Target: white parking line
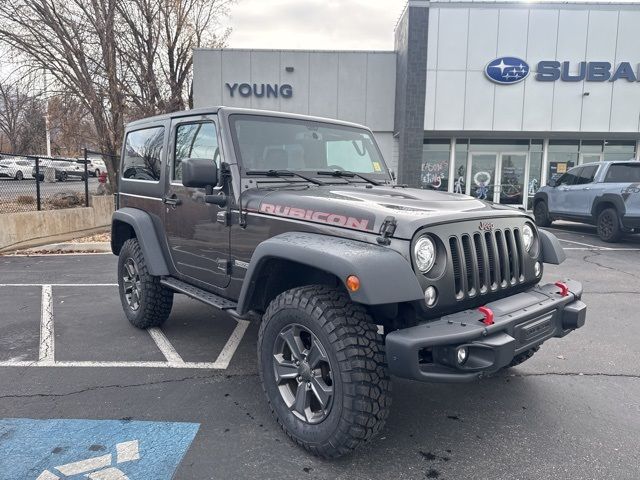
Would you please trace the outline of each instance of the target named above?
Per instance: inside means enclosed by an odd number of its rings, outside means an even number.
[[[118,286],[118,283],[105,283],[95,284],[61,283],[57,284],[53,283],[51,284],[46,284],[52,287],[101,287]],[[41,283],[13,283],[11,284],[0,284],[0,287],[24,287],[45,286]]]
[[[42,285],[41,312],[40,334],[39,355],[39,362],[44,363],[53,363],[55,359],[55,347],[54,326],[52,296],[52,289],[51,285]]]
[[[42,363],[35,361],[1,361],[0,367],[35,367],[58,368],[157,368],[180,369],[210,369],[215,370],[228,368],[216,362],[180,362],[180,363],[156,361],[57,361],[53,363]]]
[[[147,331],[150,335],[154,341],[169,363],[184,363],[184,361],[164,334],[159,328],[148,328]]]
[[[17,367],[104,368],[158,368],[181,369],[201,369],[220,370],[227,369],[233,356],[239,345],[249,325],[249,321],[236,319],[237,325],[218,356],[214,362],[185,362],[161,330],[157,328],[151,328],[147,330],[159,349],[168,361],[55,361],[55,348],[53,302],[52,287],[96,287],[117,286],[117,284],[69,284],[65,283],[55,284],[17,283],[15,284],[0,284],[0,287],[35,287],[42,287],[39,357],[38,361],[0,361],[0,367]]]
[[[227,368],[233,356],[243,337],[250,322],[248,321],[236,319],[238,323],[219,355],[215,362],[218,368],[225,369]]]
[[[569,240],[558,238],[559,241],[578,245],[585,247],[589,247],[593,249],[606,250],[612,249],[608,247],[604,247],[586,243]]]

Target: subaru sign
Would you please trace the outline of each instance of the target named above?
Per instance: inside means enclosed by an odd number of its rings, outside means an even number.
[[[485,68],[485,74],[492,82],[500,84],[513,84],[523,81],[529,74],[530,68],[527,62],[516,57],[500,57],[489,63]]]
[[[616,65],[605,61],[583,61],[573,64],[569,61],[543,60],[537,63],[535,74],[535,80],[543,82],[554,82],[558,80],[565,82],[612,82],[618,80],[625,80],[629,82],[640,82],[640,64],[636,70],[630,62],[621,62]],[[485,73],[488,79],[495,83],[502,84],[511,84],[523,81],[530,74],[530,68],[527,62],[516,57],[500,57],[490,62],[485,68]]]

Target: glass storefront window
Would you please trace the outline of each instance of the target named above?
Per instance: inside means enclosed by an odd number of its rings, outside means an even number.
[[[453,192],[464,194],[466,189],[466,179],[468,155],[468,139],[458,139],[456,143],[455,152],[455,160],[453,184]]]
[[[421,188],[448,191],[449,180],[450,139],[425,139],[423,142],[422,165],[421,172]]]
[[[529,140],[506,140],[484,139],[472,139],[470,143],[470,148],[472,152],[526,152],[529,150],[530,142]]]
[[[547,179],[556,179],[563,174],[569,169],[577,164],[579,151],[579,141],[572,141],[557,140],[549,142],[548,158],[549,162]]]
[[[630,160],[635,158],[636,141],[604,141],[604,160],[610,161],[621,160]]]
[[[536,151],[532,151],[529,156],[530,161],[529,170],[527,203],[526,208],[531,210],[533,207],[533,197],[540,187],[542,167],[543,153]]]

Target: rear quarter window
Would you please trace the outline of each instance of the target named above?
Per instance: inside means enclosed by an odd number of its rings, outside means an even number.
[[[125,143],[124,154],[122,165],[122,178],[127,179],[156,182],[160,180],[160,176],[162,164],[162,151],[164,144],[164,127],[160,126],[146,129],[128,132]]]
[[[636,164],[611,164],[605,176],[604,183],[636,183],[640,182],[640,161]]]

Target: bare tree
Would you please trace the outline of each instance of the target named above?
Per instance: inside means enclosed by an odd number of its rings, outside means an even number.
[[[22,153],[39,152],[43,145],[45,128],[44,121],[44,107],[40,95],[36,92],[34,87],[33,76],[29,75],[20,76],[12,75],[0,81],[0,131],[9,144],[10,149],[12,153]]]
[[[77,96],[91,116],[99,148],[106,153],[117,156],[123,139],[124,122],[132,118],[181,109],[188,104],[193,48],[221,46],[229,31],[221,30],[219,22],[232,0],[1,0],[0,5],[0,42],[8,46],[23,66],[47,70],[55,81],[53,87]],[[116,185],[116,161],[106,161],[110,182]]]

